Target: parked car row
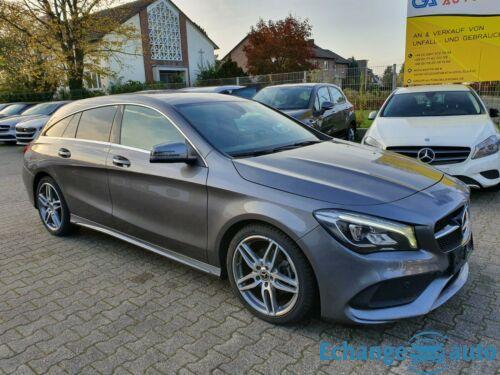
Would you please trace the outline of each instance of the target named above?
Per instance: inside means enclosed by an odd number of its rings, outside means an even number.
[[[26,144],[34,140],[40,132],[53,113],[69,102],[67,101],[55,101],[44,103],[18,103],[7,105],[0,111],[0,116],[4,116],[0,120],[0,141],[15,144]]]
[[[444,85],[440,86],[423,86],[411,88],[399,88],[392,93],[383,105],[380,111],[371,113],[369,118],[375,121],[362,140],[363,144],[399,153],[419,160],[458,178],[474,189],[500,185],[500,159],[498,130],[490,118],[498,115],[498,110],[488,110],[477,94],[469,87],[462,85]],[[278,110],[327,135],[355,141],[357,133],[356,117],[353,106],[338,86],[325,83],[271,85],[260,90],[258,86],[243,86],[235,85],[204,87],[193,87],[176,90],[154,90],[140,92],[147,94],[184,93],[218,93],[251,99]],[[67,101],[40,104],[18,103],[0,106],[0,141],[24,144],[31,142],[38,134],[52,114]]]
[[[258,317],[274,323],[284,323],[304,318],[319,300],[322,315],[339,321],[374,324],[425,314],[447,301],[464,285],[468,276],[467,258],[474,249],[469,210],[469,189],[452,175],[471,185],[485,187],[498,184],[500,164],[498,131],[483,102],[472,89],[458,85],[396,89],[378,112],[370,115],[375,121],[360,145],[332,138],[340,134],[353,141],[351,131],[356,129],[353,107],[339,88],[330,84],[296,84],[266,87],[247,101],[244,87],[215,87],[151,92],[100,97],[76,102],[56,102],[35,105],[18,115],[3,119],[11,129],[16,126],[16,138],[28,140],[32,133],[26,123],[49,120],[38,137],[25,148],[23,178],[31,200],[48,232],[57,236],[69,234],[74,225],[87,227],[119,238],[208,273],[227,276],[236,295],[248,309]]]

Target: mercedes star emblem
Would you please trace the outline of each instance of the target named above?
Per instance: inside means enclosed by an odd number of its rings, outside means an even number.
[[[418,153],[417,155],[418,159],[424,163],[432,163],[435,159],[435,153],[432,149],[428,148],[422,148]]]

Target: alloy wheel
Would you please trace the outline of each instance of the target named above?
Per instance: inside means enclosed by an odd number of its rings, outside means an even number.
[[[45,182],[39,187],[38,194],[38,206],[40,211],[40,215],[43,221],[48,228],[53,231],[56,231],[60,229],[62,224],[62,206],[60,197],[53,185],[49,183]]]
[[[242,240],[237,247],[233,257],[233,272],[236,285],[244,300],[255,310],[268,316],[281,316],[291,311],[297,302],[299,290],[299,282],[296,268],[287,251],[275,241],[264,236],[254,235]]]

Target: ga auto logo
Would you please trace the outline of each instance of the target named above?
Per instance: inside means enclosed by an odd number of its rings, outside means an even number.
[[[421,8],[437,6],[438,5],[437,0],[412,0],[412,4],[414,8],[421,9]]]

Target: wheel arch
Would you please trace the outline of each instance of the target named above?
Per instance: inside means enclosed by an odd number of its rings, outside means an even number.
[[[297,236],[291,231],[281,224],[267,218],[257,217],[248,217],[246,218],[241,218],[232,222],[226,227],[217,244],[218,255],[221,272],[220,278],[227,278],[228,274],[226,264],[226,260],[229,248],[229,244],[238,231],[245,227],[245,226],[258,224],[270,226],[282,232],[292,240],[301,251],[311,268],[314,278],[317,290],[319,291],[319,285],[315,270],[309,257],[302,247]],[[321,304],[320,299],[318,304]]]
[[[317,275],[311,261],[301,245],[298,237],[292,234],[292,232],[281,224],[267,218],[255,217],[245,218],[234,221],[226,228],[221,237],[217,247],[221,272],[220,277],[224,279],[227,278],[228,274],[226,264],[226,260],[229,248],[229,244],[238,231],[248,225],[260,224],[272,227],[280,231],[290,238],[297,246],[304,256],[311,269],[314,279],[317,296],[317,305],[318,311],[321,311],[321,297]]]
[[[54,178],[46,171],[40,171],[34,176],[33,181],[33,194],[34,204],[35,208],[38,208],[37,197],[37,188],[39,183],[42,178],[47,177]]]

